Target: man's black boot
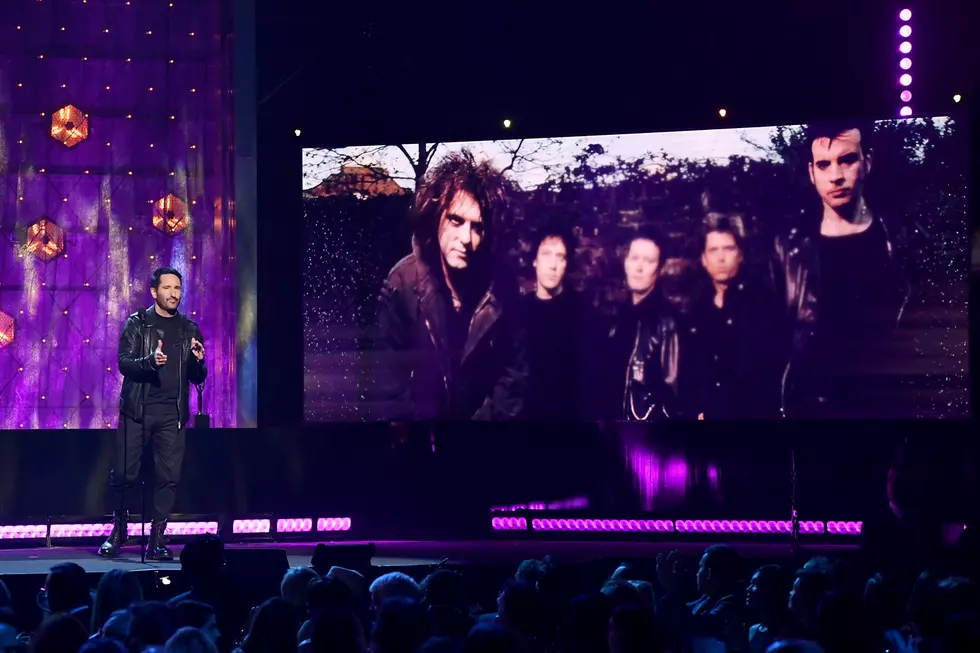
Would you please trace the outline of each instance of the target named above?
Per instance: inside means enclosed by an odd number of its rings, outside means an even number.
[[[117,557],[122,546],[128,538],[128,512],[117,511],[113,513],[113,524],[112,529],[108,537],[99,549],[98,556],[105,558],[113,558]]]
[[[147,559],[158,561],[169,561],[173,560],[173,555],[166,545],[167,541],[165,534],[167,524],[166,520],[154,520],[151,525],[151,530],[146,555]]]

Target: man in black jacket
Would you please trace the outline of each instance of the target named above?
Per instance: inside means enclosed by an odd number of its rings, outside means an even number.
[[[872,167],[871,139],[874,125],[842,123],[810,125],[807,129],[809,178],[821,200],[821,218],[778,239],[776,249],[778,264],[774,277],[787,313],[792,340],[789,360],[782,379],[782,408],[785,415],[796,417],[871,417],[888,407],[880,385],[882,363],[895,354],[888,349],[888,334],[897,327],[910,296],[910,287],[893,238],[881,217],[873,213],[865,198],[865,186]]]
[[[694,302],[682,336],[685,352],[682,398],[690,415],[702,419],[763,419],[779,417],[779,386],[785,355],[778,302],[767,280],[753,273],[746,258],[745,231],[741,216],[711,212],[705,219],[701,237],[702,265],[705,272],[703,288]]]
[[[607,375],[608,386],[612,391],[608,410],[611,418],[632,421],[644,421],[676,417],[677,407],[679,344],[677,323],[671,307],[656,285],[665,260],[662,238],[652,230],[641,230],[631,238],[624,263],[626,283],[630,298],[620,309],[609,335],[609,363],[611,368]]]
[[[149,442],[154,455],[155,477],[152,525],[146,557],[155,560],[172,560],[172,555],[166,546],[165,529],[173,506],[183,461],[187,421],[190,417],[188,383],[203,384],[207,376],[203,338],[197,324],[177,311],[181,297],[182,274],[171,268],[160,268],[153,273],[150,283],[154,304],[131,315],[126,322],[118,347],[118,367],[124,378],[120,397],[120,419],[116,435],[115,460],[110,478],[110,488],[116,497],[112,532],[99,551],[101,557],[115,557],[126,538],[128,515],[125,511],[125,493],[133,487],[138,476],[145,443]]]
[[[379,353],[381,370],[377,378],[377,397],[386,404],[381,413],[392,419],[506,420],[515,418],[522,410],[527,373],[523,337],[515,311],[516,289],[495,264],[492,251],[504,208],[506,184],[501,174],[487,162],[477,164],[470,152],[453,153],[429,171],[416,196],[416,223],[412,253],[394,266],[382,288],[379,311]]]

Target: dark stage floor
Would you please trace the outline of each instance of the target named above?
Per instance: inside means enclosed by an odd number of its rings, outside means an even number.
[[[540,558],[548,554],[563,562],[585,562],[608,558],[637,559],[650,558],[661,552],[676,549],[695,556],[707,546],[719,542],[669,542],[512,540],[508,541],[376,541],[376,553],[371,563],[376,567],[409,567],[437,565],[445,557],[452,565],[489,564],[517,564],[526,558]],[[88,547],[65,547],[0,550],[0,575],[19,574],[42,574],[58,562],[76,562],[90,572],[101,573],[114,568],[123,568],[134,571],[177,570],[180,563],[141,563],[138,547],[127,547],[120,558],[110,562],[96,557],[97,542]],[[751,559],[777,559],[794,557],[790,542],[757,542],[735,541],[730,543],[745,557]],[[286,549],[291,566],[309,565],[316,543],[265,543],[261,544],[230,544],[229,548]],[[855,545],[813,545],[801,547],[806,554],[845,555],[857,550]],[[338,546],[368,543],[364,542],[326,543]],[[181,547],[173,546],[176,555]]]

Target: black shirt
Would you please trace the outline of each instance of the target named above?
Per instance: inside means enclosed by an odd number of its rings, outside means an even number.
[[[176,411],[179,388],[179,380],[178,367],[180,363],[180,322],[178,317],[165,318],[158,315],[155,325],[157,333],[157,340],[163,340],[163,352],[167,357],[167,363],[157,371],[156,378],[151,380],[146,394],[145,405],[153,406],[157,409],[165,405],[172,405]]]
[[[529,371],[525,416],[530,419],[574,420],[585,415],[587,402],[581,387],[586,373],[585,364],[588,339],[585,334],[589,326],[587,322],[588,316],[577,293],[566,291],[549,300],[542,300],[533,294],[525,299],[528,365]]]

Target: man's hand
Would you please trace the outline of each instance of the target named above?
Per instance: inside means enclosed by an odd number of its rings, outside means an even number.
[[[192,337],[191,344],[191,350],[196,359],[200,361],[204,359],[205,355],[205,350],[202,343],[197,340],[198,339]]]
[[[662,588],[669,594],[673,593],[680,587],[684,571],[684,562],[680,550],[674,550],[665,555],[662,553],[658,554],[656,561],[656,571],[657,579]]]
[[[167,360],[167,356],[162,351],[163,344],[162,340],[159,340],[156,350],[154,352],[154,363],[157,368],[162,367],[166,364]]]

